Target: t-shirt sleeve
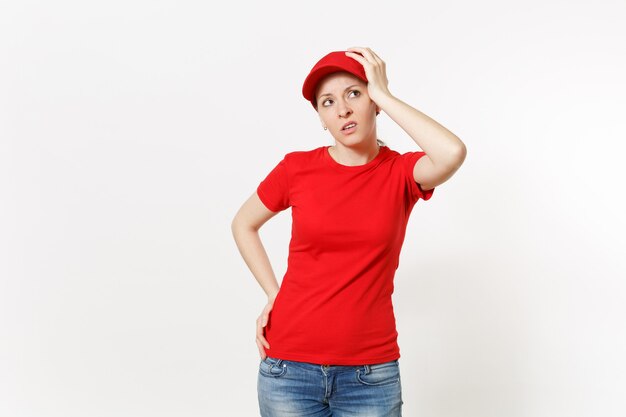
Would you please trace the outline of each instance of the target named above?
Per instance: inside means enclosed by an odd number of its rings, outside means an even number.
[[[426,153],[422,151],[416,151],[414,152],[407,152],[401,155],[404,162],[405,172],[407,176],[407,180],[410,185],[411,194],[413,201],[417,201],[418,199],[429,200],[432,196],[435,188],[428,190],[422,190],[421,185],[414,180],[413,171],[415,164],[422,156],[426,155]]]
[[[283,158],[260,183],[257,188],[257,193],[260,199],[267,208],[275,213],[286,209],[290,206],[288,176],[285,157]]]

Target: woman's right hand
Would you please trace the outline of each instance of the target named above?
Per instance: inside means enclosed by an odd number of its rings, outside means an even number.
[[[273,307],[273,300],[270,300],[264,308],[260,315],[257,319],[256,324],[256,342],[258,347],[261,360],[264,360],[267,356],[265,352],[264,347],[269,349],[271,347],[264,336],[264,328],[268,321],[270,312]]]

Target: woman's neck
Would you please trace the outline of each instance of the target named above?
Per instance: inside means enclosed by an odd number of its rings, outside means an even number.
[[[374,159],[378,154],[380,150],[380,147],[377,142],[370,143],[352,147],[345,146],[340,143],[336,142],[334,146],[329,147],[329,153],[334,160],[342,165],[353,166],[363,165]]]

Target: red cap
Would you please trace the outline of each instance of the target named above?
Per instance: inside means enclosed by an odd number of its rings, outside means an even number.
[[[344,54],[348,51],[335,51],[329,53],[317,62],[308,75],[305,80],[302,89],[302,95],[314,106],[315,96],[315,89],[319,81],[325,76],[331,73],[341,71],[346,71],[356,76],[367,83],[368,81],[363,66],[356,60]]]

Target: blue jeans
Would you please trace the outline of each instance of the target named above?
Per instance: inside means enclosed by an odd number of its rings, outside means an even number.
[[[269,357],[259,363],[257,390],[261,417],[324,417],[328,416],[341,417],[349,416],[370,417],[392,417],[401,416],[402,397],[399,364],[398,360],[379,364],[355,366],[323,365],[285,360]]]

